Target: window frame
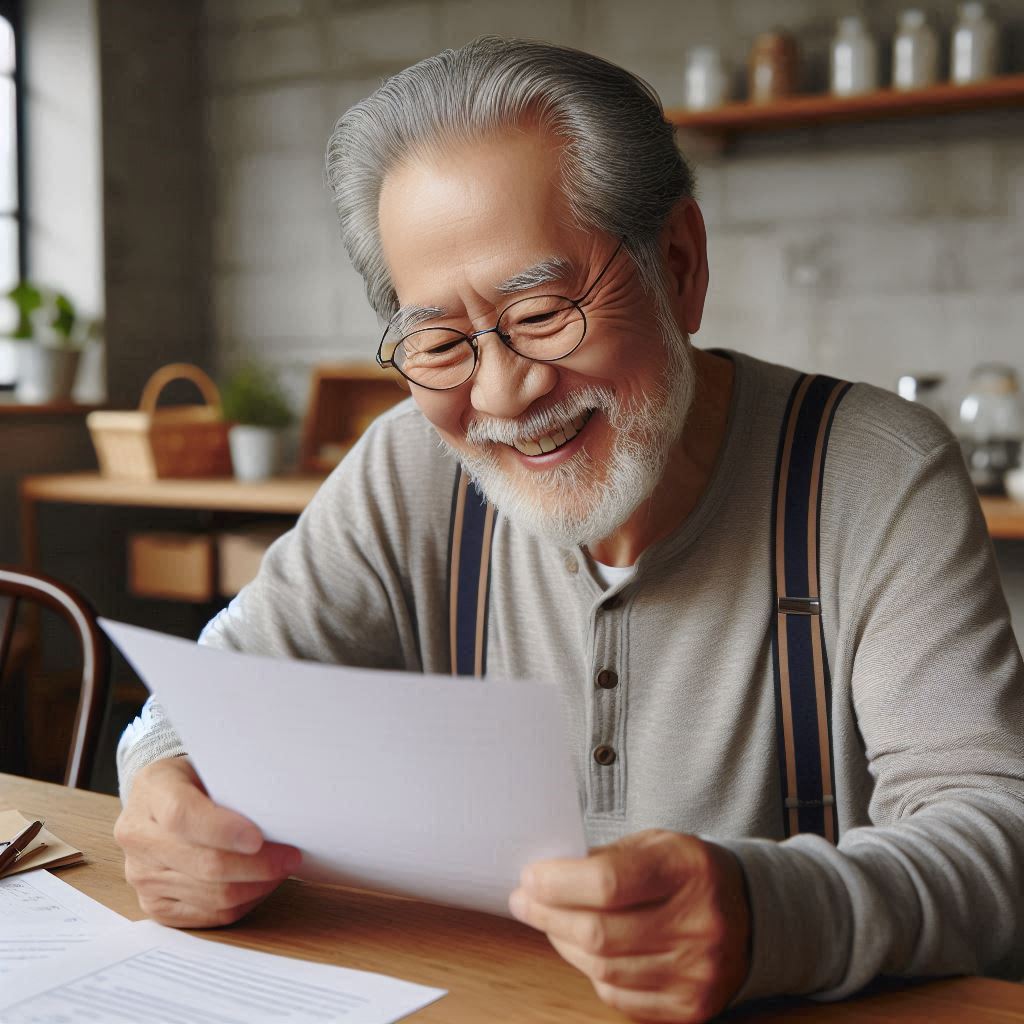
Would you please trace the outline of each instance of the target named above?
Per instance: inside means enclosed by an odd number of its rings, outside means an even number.
[[[12,26],[14,38],[15,61],[13,78],[15,93],[16,167],[16,207],[14,218],[17,232],[18,270],[19,281],[27,278],[28,255],[25,211],[26,207],[26,165],[25,125],[24,56],[22,41],[22,0],[0,0],[0,13]]]

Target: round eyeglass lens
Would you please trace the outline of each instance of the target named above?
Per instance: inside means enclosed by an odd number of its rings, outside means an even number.
[[[453,330],[441,328],[431,328],[416,331],[403,338],[396,348],[392,358],[397,368],[408,378],[425,387],[440,390],[456,387],[464,382],[471,376],[474,365],[474,354],[472,346],[465,335]]]
[[[525,357],[537,360],[555,360],[570,354],[580,343],[584,335],[585,325],[583,314],[577,305],[570,300],[560,296],[542,295],[519,300],[505,309],[498,322],[498,330],[511,348]]]

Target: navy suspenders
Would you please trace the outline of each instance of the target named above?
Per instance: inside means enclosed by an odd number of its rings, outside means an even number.
[[[821,617],[818,571],[821,496],[828,439],[836,408],[851,385],[826,376],[801,375],[792,389],[780,435],[771,516],[774,591],[772,656],[775,685],[776,719],[785,835],[813,832],[835,843],[838,839],[831,729],[831,685]],[[491,541],[493,536],[494,512],[460,467],[454,484],[449,545],[449,613],[452,674],[481,677],[485,674]]]
[[[449,544],[449,608],[450,660],[453,674],[483,677],[486,671],[486,652],[491,543],[495,513],[482,494],[471,482],[460,466],[455,483],[452,502]]]
[[[774,592],[772,657],[775,688],[777,744],[781,782],[784,829],[787,836],[808,832],[838,842],[831,722],[831,685],[822,619],[819,582],[820,515],[826,448],[837,405],[851,385],[825,376],[802,375],[790,394],[780,436],[771,516]]]

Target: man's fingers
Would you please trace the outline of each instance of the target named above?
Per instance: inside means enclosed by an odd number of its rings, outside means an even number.
[[[204,883],[171,870],[149,870],[133,883],[141,901],[173,900],[213,912],[225,911],[263,899],[279,886],[280,881]]]
[[[147,916],[161,924],[178,928],[198,928],[221,927],[235,923],[264,899],[265,895],[237,906],[215,910],[201,905],[197,906],[185,901],[163,896],[151,899],[140,896],[140,906]]]
[[[522,887],[538,902],[565,907],[621,908],[657,902],[677,892],[689,873],[700,869],[706,856],[698,839],[674,833],[658,831],[648,831],[629,836],[616,843],[593,850],[587,858],[547,860],[530,865],[522,872]]]
[[[510,907],[517,918],[527,924],[546,933],[552,941],[558,940],[592,956],[612,957],[626,954],[641,955],[661,953],[665,947],[665,933],[671,908],[666,904],[629,911],[597,911],[586,909],[559,907],[533,900],[524,889],[515,891],[510,901]]]
[[[129,862],[137,862],[143,871],[142,864],[174,871],[203,883],[238,882],[278,882],[298,870],[302,859],[300,850],[283,844],[265,843],[256,854],[240,854],[218,848],[199,846],[150,833],[136,836]]]
[[[594,981],[617,987],[638,990],[662,988],[673,982],[677,982],[678,955],[671,953],[603,957],[591,954],[569,943],[556,938],[550,938],[551,944],[564,959]]]
[[[301,863],[301,853],[296,848],[282,844],[266,843],[257,853],[239,854],[215,848],[183,845],[178,851],[173,865],[183,873],[202,882],[253,881],[279,881],[298,870]]]
[[[196,786],[182,779],[181,783],[155,789],[152,795],[152,813],[158,825],[167,830],[202,846],[251,854],[259,850],[263,844],[263,837],[258,827],[244,816],[217,805]]]

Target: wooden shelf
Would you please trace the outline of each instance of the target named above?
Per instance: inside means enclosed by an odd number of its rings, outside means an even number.
[[[969,85],[941,84],[918,90],[904,92],[888,89],[851,97],[837,97],[825,94],[794,96],[768,104],[732,103],[707,111],[670,110],[666,112],[668,120],[684,131],[719,137],[729,137],[745,133],[848,122],[864,122],[887,119],[917,117],[1024,105],[1024,74],[1012,74]]]
[[[7,416],[14,416],[85,415],[94,410],[106,408],[106,406],[97,404],[81,404],[69,401],[38,404],[18,402],[5,394],[0,396],[0,417]]]
[[[1009,539],[1024,540],[1024,503],[1008,497],[982,497],[981,504],[991,536],[995,539]]]
[[[285,476],[257,482],[241,482],[231,478],[189,479],[168,479],[140,481],[109,478],[96,473],[31,475],[21,479],[20,491],[23,502],[48,502],[110,506],[130,506],[299,515],[324,481],[322,476]]]

